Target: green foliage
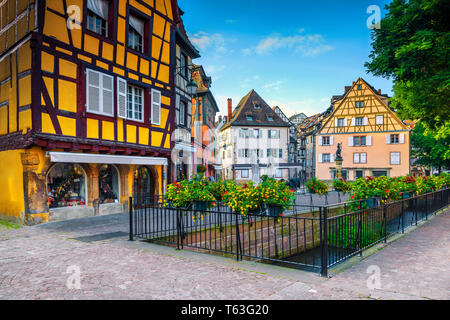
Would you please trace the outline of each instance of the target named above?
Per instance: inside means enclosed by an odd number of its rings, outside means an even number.
[[[283,181],[279,181],[275,179],[264,176],[262,178],[261,176],[262,182],[258,185],[258,189],[261,195],[262,202],[269,205],[277,205],[281,206],[285,209],[289,208],[295,201],[295,197],[294,190],[291,190],[289,186]]]
[[[0,220],[0,227],[3,227],[7,229],[18,229],[22,226],[21,225],[8,221],[4,220]]]
[[[211,204],[216,200],[210,191],[208,187],[209,181],[205,176],[199,179],[184,180],[180,182],[176,182],[168,185],[167,190],[165,197],[165,203],[166,207],[169,203],[174,207],[188,207],[192,202],[197,201],[211,202]]]
[[[231,180],[218,180],[216,181],[208,184],[208,188],[210,193],[214,196],[216,200],[221,201],[222,197],[225,192],[230,191],[236,189],[236,184]]]
[[[242,186],[238,186],[234,189],[227,192],[223,195],[223,199],[227,205],[234,211],[239,212],[245,216],[251,211],[260,208],[262,202],[261,195],[257,187],[255,187],[253,182],[250,181],[249,183]]]
[[[343,179],[338,179],[340,180],[334,180],[332,185],[335,190],[343,193],[344,195],[352,190],[352,186],[351,183]]]
[[[381,222],[371,221],[366,221],[360,224],[358,216],[346,216],[336,221],[337,225],[329,230],[333,231],[328,234],[328,243],[330,245],[342,248],[363,248],[381,239],[383,235],[383,226]],[[368,213],[362,212],[363,215]]]
[[[411,156],[416,159],[415,164],[420,165],[426,165],[431,167],[444,168],[450,168],[450,134],[442,135],[438,135],[428,130],[426,130],[424,125],[420,122],[415,125],[411,135],[411,143],[412,147],[411,152]]]
[[[381,22],[381,28],[372,30],[372,51],[370,55],[370,61],[365,64],[368,70],[375,75],[393,79],[394,85],[393,90],[395,94],[391,101],[393,107],[403,119],[421,119],[427,128],[448,136],[450,123],[450,108],[448,108],[450,100],[450,70],[448,65],[450,36],[448,25],[448,15],[443,14],[448,11],[448,1],[426,0],[393,0],[386,8],[388,12]]]
[[[321,195],[326,194],[328,194],[328,185],[324,182],[314,177],[315,178],[310,179],[306,184],[306,187],[309,193],[313,193]]]

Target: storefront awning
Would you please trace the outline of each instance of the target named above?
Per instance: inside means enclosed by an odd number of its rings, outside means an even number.
[[[74,153],[64,152],[48,152],[51,162],[68,163],[87,163],[110,164],[122,164],[145,165],[168,165],[168,158],[156,157],[128,156],[97,154]]]

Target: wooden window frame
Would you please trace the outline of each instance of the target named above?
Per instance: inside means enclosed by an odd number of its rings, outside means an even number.
[[[87,34],[98,38],[111,44],[115,44],[114,43],[113,35],[115,34],[115,23],[114,23],[116,12],[116,1],[108,0],[107,1],[109,4],[108,12],[107,27],[107,37],[101,34],[88,28],[88,20],[89,10],[87,5],[87,1],[84,1],[83,12],[83,16],[87,18],[82,21],[84,32]],[[102,19],[104,18],[99,17]]]
[[[127,119],[138,122],[144,122],[145,98],[145,89],[141,87],[135,85],[129,84],[127,84]],[[141,119],[135,118],[136,109],[135,108],[135,89],[140,90],[141,94],[142,101],[141,110]],[[132,102],[131,100],[132,107],[131,111],[132,117],[129,116],[129,91],[130,87],[132,90]]]

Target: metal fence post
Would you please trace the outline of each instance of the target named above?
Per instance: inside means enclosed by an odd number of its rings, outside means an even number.
[[[242,251],[240,238],[239,223],[238,218],[238,214],[236,213],[234,213],[236,218],[235,220],[236,226],[236,257],[237,261],[242,260]]]
[[[133,201],[132,197],[129,197],[129,241],[134,241],[133,228]]]
[[[328,251],[327,234],[328,236],[327,227],[327,208],[325,207],[320,207],[319,212],[320,233],[321,237],[321,275],[324,277],[328,277]]]
[[[425,220],[427,220],[428,216],[428,192],[425,196]]]
[[[177,207],[176,212],[176,219],[177,237],[177,246],[176,250],[180,250],[180,243],[181,233],[180,216],[180,211]]]
[[[383,221],[384,229],[383,227],[384,231],[384,241],[386,244],[387,240],[387,205],[385,202],[383,209]]]
[[[404,233],[404,205],[405,199],[404,201],[403,197],[402,195],[401,211],[402,228],[402,233]]]

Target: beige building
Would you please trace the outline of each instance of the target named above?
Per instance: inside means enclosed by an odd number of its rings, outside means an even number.
[[[316,169],[316,178],[324,180],[334,180],[336,173],[335,156],[338,144],[341,143],[343,160],[342,173],[345,179],[352,180],[366,176],[399,176],[409,174],[410,142],[410,128],[401,121],[392,109],[388,106],[387,95],[381,94],[381,90],[377,91],[360,77],[353,85],[345,88],[345,93],[341,96],[334,96],[332,100],[333,112],[325,121],[315,137],[316,149],[315,165]]]

